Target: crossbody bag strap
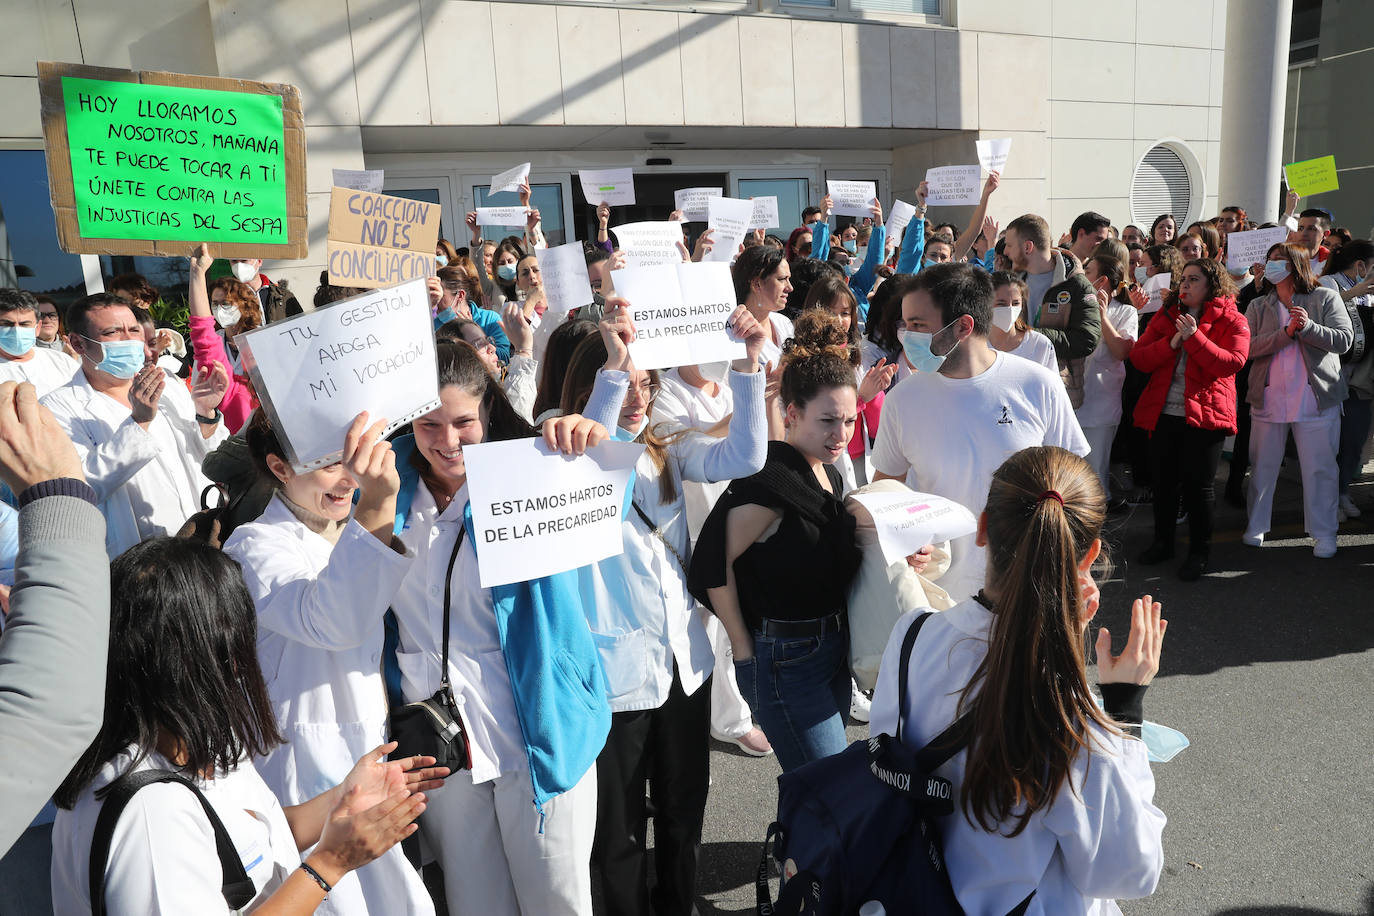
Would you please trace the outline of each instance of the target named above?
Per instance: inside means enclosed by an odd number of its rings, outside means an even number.
[[[89,892],[92,916],[105,916],[104,890],[105,876],[114,830],[123,812],[136,793],[148,785],[159,783],[176,783],[184,786],[195,795],[212,827],[221,868],[221,892],[230,909],[236,911],[246,906],[258,892],[248,876],[233,841],[213,807],[194,783],[180,774],[169,770],[152,769],[139,771],[121,777],[112,784],[102,804],[93,833],[89,864]]]
[[[443,596],[441,683],[440,687],[451,710],[455,704],[452,696],[448,668],[451,609],[451,588],[453,572],[459,552],[466,535],[466,524],[460,520],[458,533],[449,559],[446,573]]]
[[[966,746],[971,735],[972,719],[970,711],[961,716],[917,753],[914,763],[921,774],[931,774]],[[907,689],[911,656],[919,631],[934,612],[927,612],[920,615],[909,628],[904,638],[899,661],[898,680],[899,714],[896,737],[900,743],[902,739],[903,727],[908,712],[907,703]]]
[[[659,540],[665,548],[676,560],[685,577],[688,571],[688,566],[680,552],[669,542],[661,531],[638,504],[632,500],[631,505],[639,517],[650,530],[651,534]]]

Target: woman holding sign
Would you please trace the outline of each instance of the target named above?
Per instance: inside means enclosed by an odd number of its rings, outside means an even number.
[[[617,428],[616,437],[645,443],[646,449],[637,462],[631,509],[623,520],[624,553],[579,570],[584,605],[607,677],[607,693],[613,714],[610,734],[597,762],[598,796],[596,859],[608,916],[691,914],[696,896],[696,865],[709,783],[708,739],[711,689],[703,687],[716,662],[703,611],[691,598],[686,581],[690,542],[683,481],[710,483],[753,474],[763,466],[766,454],[765,378],[758,361],[769,331],[740,306],[726,323],[733,335],[745,341],[746,355],[733,361],[728,379],[735,407],[724,439],[687,429],[664,438],[651,429],[649,418],[659,383],[657,371],[635,370],[627,349],[635,330],[623,306],[602,319],[600,336],[583,341],[573,356],[564,386],[563,407]],[[655,801],[654,825],[656,886],[651,902],[647,880],[645,779]]]
[[[429,700],[439,689],[445,672],[455,699],[469,766],[431,796],[422,834],[443,865],[450,916],[484,916],[521,913],[530,916],[577,916],[591,912],[590,857],[596,818],[596,776],[593,767],[611,724],[602,671],[573,572],[486,589],[480,586],[463,451],[466,445],[533,436],[533,428],[518,416],[478,355],[468,344],[442,341],[436,344],[440,406],[413,421],[413,435],[395,441],[400,480],[394,529],[415,559],[393,602],[399,633],[397,656],[404,702]],[[606,428],[577,415],[549,421],[543,429],[550,446],[577,455],[606,438]]]

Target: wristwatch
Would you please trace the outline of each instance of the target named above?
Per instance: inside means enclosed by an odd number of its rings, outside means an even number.
[[[211,416],[203,416],[197,413],[194,417],[199,424],[210,426],[218,424],[222,418],[222,414],[217,407]]]

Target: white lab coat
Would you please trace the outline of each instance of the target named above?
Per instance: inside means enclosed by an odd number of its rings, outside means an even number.
[[[185,521],[200,508],[200,492],[211,483],[201,472],[201,461],[229,435],[221,422],[210,439],[203,438],[191,394],[182,381],[169,375],[151,429],[145,430],[132,420],[129,408],[91,387],[82,369],[78,369],[70,381],[41,399],[73,441],[83,463],[86,479],[98,496],[107,525],[106,547],[111,558],[149,537],[176,533]]]
[[[258,762],[259,773],[285,805],[299,804],[343,782],[356,760],[385,741],[387,707],[381,665],[384,629],[383,617],[411,564],[412,556],[397,553],[351,519],[335,545],[309,528],[277,496],[257,521],[240,526],[224,545],[224,552],[239,562],[258,613],[258,651],[263,673],[286,743]],[[335,914],[399,913],[433,914],[432,903],[419,877],[398,846],[342,880],[317,912]]]

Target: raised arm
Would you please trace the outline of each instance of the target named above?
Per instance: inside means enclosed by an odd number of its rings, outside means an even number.
[[[979,203],[976,207],[965,230],[955,242],[952,256],[954,260],[958,260],[964,256],[980,235],[987,212],[990,196],[998,188],[1000,177],[998,172],[994,171],[989,173],[982,192]]]

